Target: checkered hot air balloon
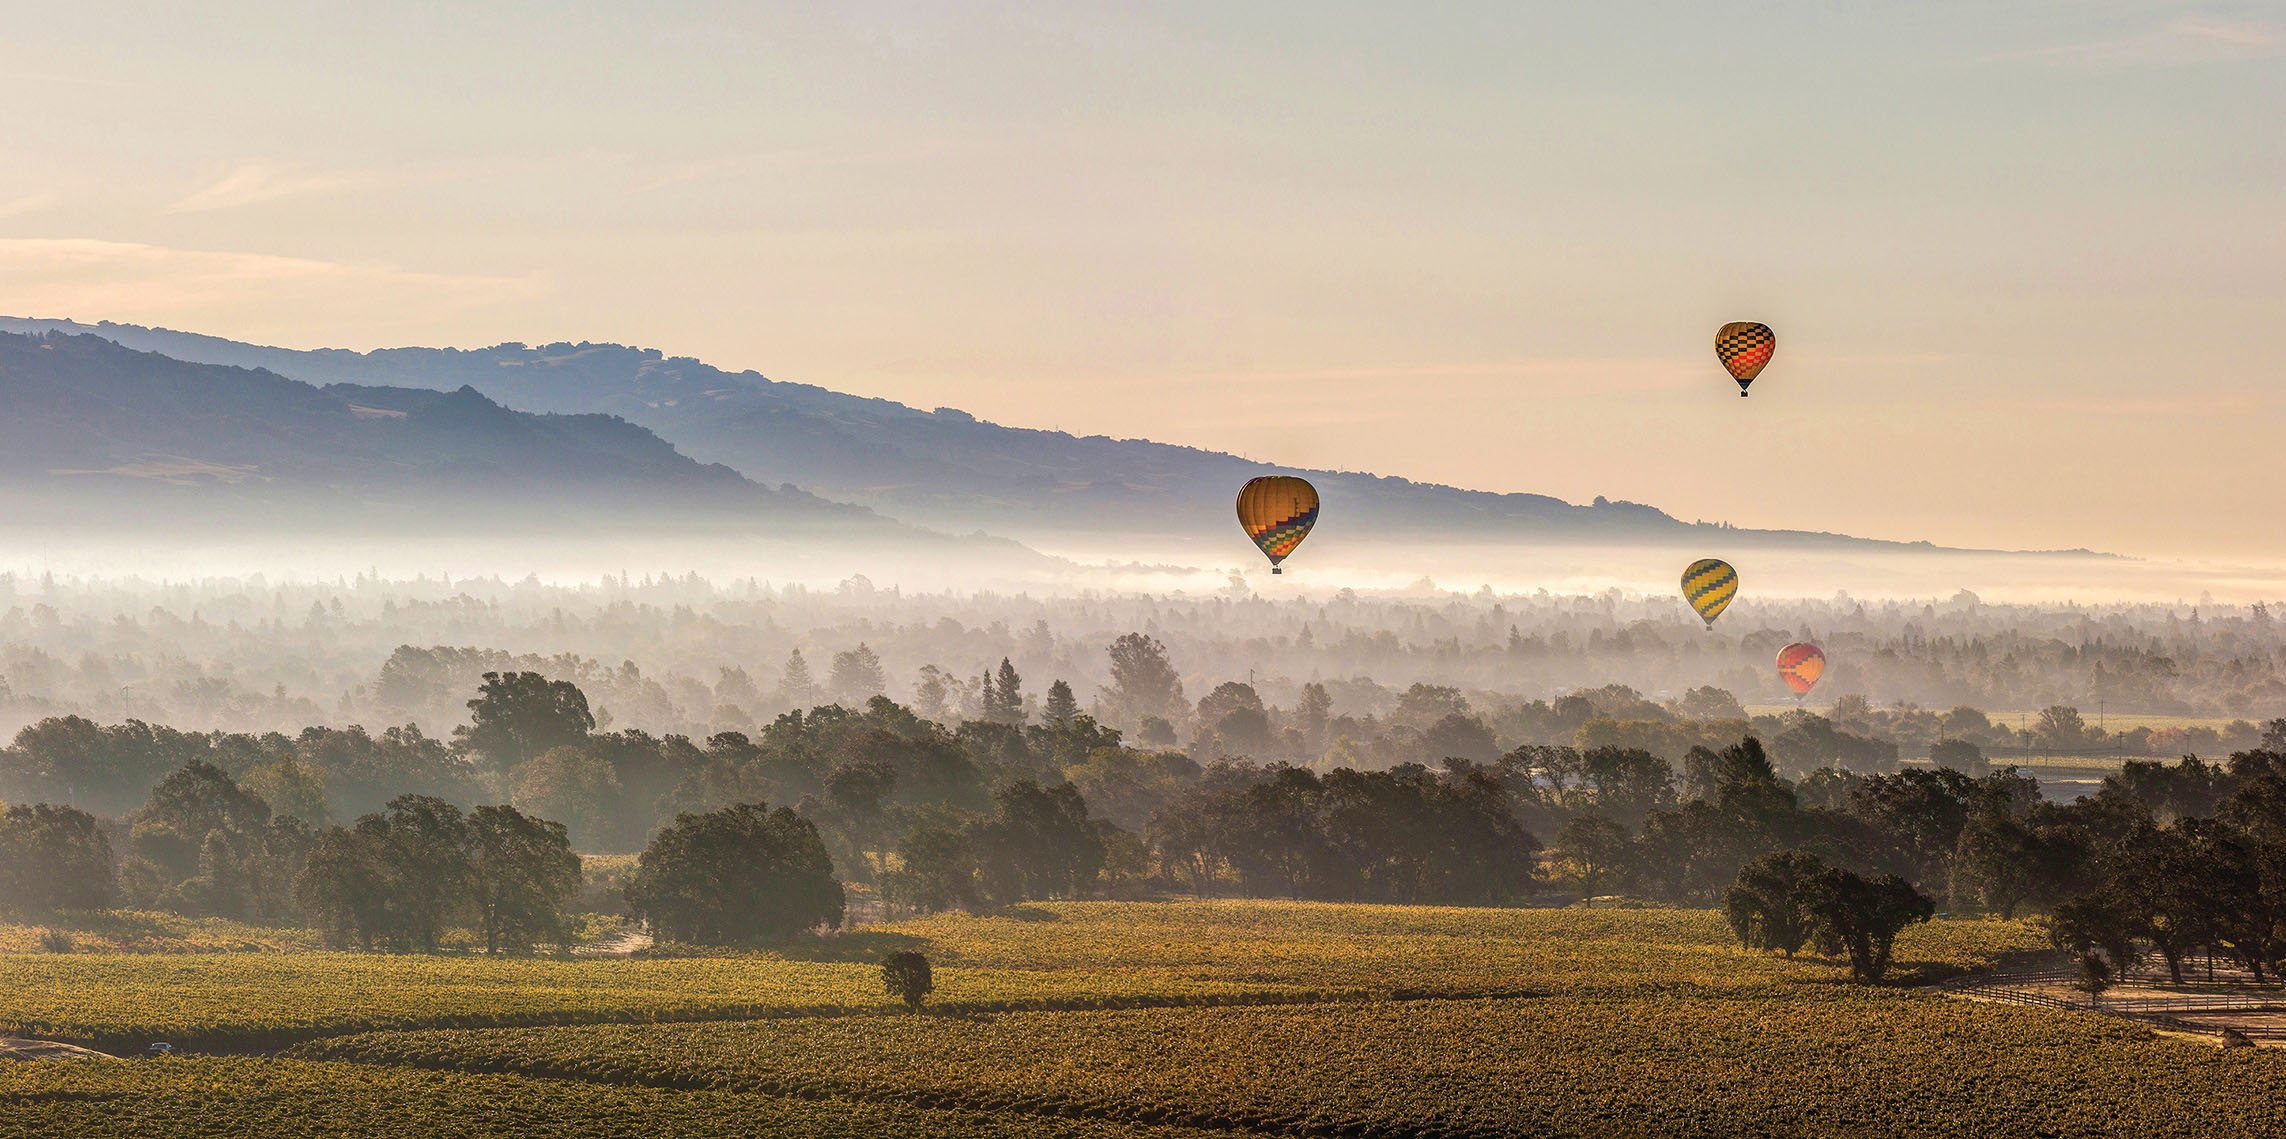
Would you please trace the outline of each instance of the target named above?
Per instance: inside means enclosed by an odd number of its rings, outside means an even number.
[[[1775,335],[1768,326],[1757,322],[1731,322],[1723,325],[1716,336],[1715,345],[1719,360],[1741,388],[1741,396],[1745,398],[1749,386],[1771,360],[1775,349]]]
[[[1240,489],[1236,504],[1238,519],[1247,534],[1270,560],[1274,574],[1283,572],[1278,565],[1296,549],[1312,528],[1318,516],[1319,497],[1313,486],[1302,478],[1290,476],[1264,476],[1251,479]]]
[[[1683,595],[1710,630],[1716,618],[1729,604],[1737,592],[1738,580],[1735,570],[1725,561],[1709,558],[1693,562],[1684,571],[1681,581]]]
[[[1786,645],[1777,655],[1776,666],[1781,677],[1798,697],[1806,696],[1822,676],[1826,663],[1825,653],[1813,644],[1799,642]]]

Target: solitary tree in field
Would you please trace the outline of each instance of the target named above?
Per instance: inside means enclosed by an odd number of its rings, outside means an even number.
[[[889,954],[883,961],[882,976],[885,992],[901,999],[910,1009],[919,1010],[928,994],[933,991],[933,977],[931,967],[925,956],[917,951],[905,950]]]
[[[2035,732],[2040,743],[2044,746],[2061,749],[2074,749],[2086,746],[2089,742],[2087,728],[2078,709],[2062,705],[2054,705],[2041,711]]]

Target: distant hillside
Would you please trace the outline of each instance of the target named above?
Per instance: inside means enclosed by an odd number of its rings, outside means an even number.
[[[284,517],[293,512],[396,507],[439,526],[458,518],[568,519],[612,512],[725,520],[760,519],[901,530],[857,507],[831,503],[789,488],[773,492],[725,466],[700,464],[642,427],[605,415],[534,414],[505,408],[472,388],[319,387],[262,370],[181,361],[90,335],[0,335],[0,477],[14,501],[53,500],[88,509],[164,515],[182,511],[238,518]],[[452,514],[421,510],[450,505]]]
[[[1004,427],[947,407],[932,411],[714,368],[694,359],[610,344],[501,345],[484,349],[287,350],[139,326],[0,318],[0,330],[85,332],[182,359],[262,368],[309,382],[453,390],[466,386],[506,406],[532,411],[609,414],[651,430],[687,454],[729,466],[759,482],[796,484],[830,498],[869,505],[887,515],[944,528],[1022,534],[1043,529],[1215,533],[1227,528],[1231,492],[1249,476],[1285,469],[1223,453],[1147,441]],[[1790,531],[1743,531],[1680,521],[1652,507],[1600,499],[1584,507],[1543,495],[1485,493],[1354,472],[1303,470],[1347,521],[1379,534],[1491,541],[1675,542],[1721,534],[1727,543],[1856,544],[1859,538]]]

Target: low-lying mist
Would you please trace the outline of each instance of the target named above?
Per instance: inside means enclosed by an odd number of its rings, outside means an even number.
[[[2069,705],[2148,715],[2263,718],[2286,713],[2285,634],[2255,598],[2273,579],[2221,569],[2088,556],[1709,551],[1735,560],[1745,589],[1710,631],[1684,605],[1672,581],[1687,552],[1652,548],[1388,547],[1353,541],[1306,547],[1278,577],[1217,551],[1182,549],[1149,563],[1142,543],[1094,548],[1095,563],[1040,558],[995,541],[957,548],[978,556],[674,536],[341,541],[272,536],[5,547],[0,580],[0,732],[64,713],[205,729],[296,731],[311,724],[417,725],[438,734],[461,722],[476,675],[490,668],[528,668],[582,683],[613,725],[694,736],[751,728],[809,700],[915,699],[929,677],[950,678],[941,714],[958,718],[965,684],[1008,658],[1033,697],[1060,678],[1087,704],[1111,682],[1106,647],[1135,631],[1163,642],[1193,701],[1225,682],[1249,683],[1269,705],[1292,706],[1310,681],[1326,684],[1339,715],[1380,716],[1414,683],[1455,687],[1482,713],[1614,684],[1663,702],[1700,686],[1720,687],[1751,707],[1794,704],[1770,665],[1775,649],[1794,639],[1821,643],[1832,665],[1806,706],[1839,701],[2013,710]],[[834,660],[862,645],[878,659],[882,678],[872,691],[835,690]],[[788,681],[797,651],[816,690]]]

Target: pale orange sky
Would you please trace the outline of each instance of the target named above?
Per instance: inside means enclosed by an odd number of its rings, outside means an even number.
[[[1148,15],[1077,5],[862,5],[415,5],[384,16],[239,4],[231,16],[98,5],[15,11],[0,45],[8,160],[0,166],[0,314],[151,323],[294,347],[614,340],[926,407],[949,405],[1012,424],[1151,438],[1488,489],[1636,499],[1690,517],[1982,546],[2286,556],[2270,517],[2286,473],[2280,329],[2286,327],[2286,24],[2273,7],[2155,3],[1827,5],[1154,6]],[[1713,364],[1712,329],[1735,318],[1777,327],[1778,359],[1744,401]]]

